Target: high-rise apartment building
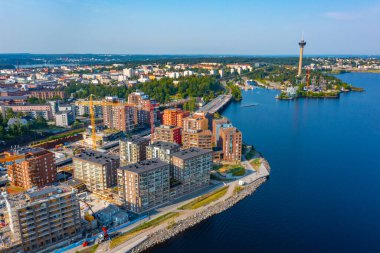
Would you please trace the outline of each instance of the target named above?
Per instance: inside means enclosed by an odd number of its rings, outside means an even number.
[[[103,119],[104,125],[112,129],[116,129],[125,132],[129,132],[133,130],[137,124],[136,119],[137,121],[137,112],[135,108],[130,106],[126,106],[120,105],[121,106],[108,105],[104,105],[103,108]],[[114,97],[106,97],[106,102],[119,102],[118,98]]]
[[[232,125],[227,118],[223,118],[219,119],[213,119],[212,124],[213,142],[213,143],[218,144],[220,135],[220,129],[223,127],[232,127]]]
[[[182,144],[182,140],[181,127],[161,125],[161,126],[155,128],[154,136],[154,140],[157,141],[171,142],[172,143]]]
[[[163,125],[184,127],[183,126],[183,119],[189,116],[190,114],[190,112],[186,111],[181,110],[183,109],[176,108],[172,108],[170,109],[165,109],[163,115]]]
[[[138,213],[144,212],[163,204],[169,200],[170,174],[170,165],[156,158],[124,166],[119,168],[117,172],[118,180],[118,188],[120,201],[124,204],[125,208],[133,212]]]
[[[57,175],[57,171],[54,160],[54,154],[47,150],[40,148],[31,148],[27,147],[25,148],[21,148],[7,153],[8,155],[13,156],[22,156],[13,163],[14,164],[8,166],[8,176],[10,181],[13,185],[21,187],[25,189],[29,189],[33,187],[43,187],[47,185],[50,185],[56,181]]]
[[[184,193],[192,191],[209,184],[210,177],[210,173],[212,166],[212,151],[198,148],[190,148],[171,154],[172,158],[172,162],[171,175],[172,179],[176,181],[181,183],[181,191]]]
[[[2,226],[0,240],[0,252],[12,253],[21,252],[26,252],[30,253],[39,252],[53,252],[55,248],[64,246],[72,239],[80,238],[82,233],[80,210],[78,199],[75,191],[72,191],[68,188],[62,186],[58,187],[46,187],[34,192],[30,192],[14,195],[9,195],[3,191],[1,198],[4,205],[0,205],[0,218]]]
[[[142,161],[146,159],[146,148],[149,144],[150,140],[147,138],[141,137],[137,135],[123,139],[119,141],[120,145],[119,144],[120,154],[120,161],[121,165],[124,165],[132,163],[136,163]]]
[[[239,161],[241,160],[242,150],[242,134],[237,128],[233,127],[227,127],[225,128],[221,128],[220,131],[220,137],[219,141],[221,146],[223,150],[223,160],[231,162]]]
[[[85,150],[80,154],[73,157],[74,178],[82,181],[86,186],[88,190],[93,191],[103,191],[117,184],[117,175],[116,171],[120,164],[119,157],[102,153],[97,151],[91,150]]]
[[[183,131],[194,130],[205,130],[209,129],[208,123],[208,119],[206,117],[203,113],[195,113],[191,116],[187,117],[183,119]]]
[[[186,149],[191,147],[195,147],[205,149],[211,150],[212,148],[212,134],[210,130],[189,130],[187,131],[183,131],[182,134],[182,138],[183,148]]]
[[[161,141],[157,141],[146,147],[147,159],[150,159],[157,158],[168,163],[171,163],[171,154],[179,151],[180,149],[180,145],[175,143]]]
[[[134,105],[137,113],[135,116],[139,126],[145,126],[150,124],[150,110],[152,105],[153,107],[153,104],[148,95],[147,95],[143,92],[137,91],[128,95],[128,103]]]

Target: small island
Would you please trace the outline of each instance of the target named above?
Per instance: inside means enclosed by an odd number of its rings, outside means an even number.
[[[361,88],[356,87],[341,80],[330,73],[318,70],[311,71],[308,67],[305,74],[298,75],[295,67],[266,66],[259,69],[256,69],[247,76],[253,80],[252,83],[257,86],[269,89],[275,89],[282,92],[276,96],[276,99],[283,100],[291,100],[299,98],[339,98],[341,93],[355,91],[360,92],[365,90]]]

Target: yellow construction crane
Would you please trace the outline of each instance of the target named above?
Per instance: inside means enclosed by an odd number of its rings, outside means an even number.
[[[7,153],[3,153],[5,154],[0,154],[1,155],[0,162],[0,163],[13,162],[17,160],[25,157],[27,155],[25,154],[15,155],[11,155]]]
[[[97,138],[98,140],[96,133],[95,110],[94,106],[118,106],[137,107],[133,104],[130,104],[126,102],[113,101],[93,100],[93,95],[91,94],[88,101],[77,101],[76,103],[79,105],[84,105],[89,107],[89,111],[91,124],[92,129],[91,130],[92,145],[93,149],[96,149],[97,143],[96,145]]]
[[[97,100],[93,100],[94,95],[91,94],[88,101],[77,101],[76,103],[79,105],[84,105],[89,107],[89,111],[92,129],[91,137],[92,139],[92,145],[93,149],[96,149],[97,143],[96,145],[97,138],[98,140],[96,133],[95,110],[94,106],[125,106],[130,107],[139,108],[139,106],[134,104],[126,103],[128,102],[111,101]],[[151,105],[149,109],[150,117],[151,137],[153,140],[154,130],[154,110],[155,106]],[[135,110],[134,114],[135,120],[135,124],[137,124],[137,110]]]

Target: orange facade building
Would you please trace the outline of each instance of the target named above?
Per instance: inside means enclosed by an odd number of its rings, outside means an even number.
[[[190,115],[190,112],[186,111],[181,110],[183,109],[175,108],[170,108],[172,109],[168,109],[164,110],[163,119],[163,125],[172,126],[176,126],[183,127],[183,120]]]

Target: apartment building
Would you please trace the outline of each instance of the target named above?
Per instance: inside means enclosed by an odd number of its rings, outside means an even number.
[[[161,141],[175,143],[182,145],[182,134],[181,127],[175,126],[170,126],[162,125],[160,126],[155,128],[154,136],[154,140],[157,141]]]
[[[183,131],[182,134],[183,148],[185,149],[193,147],[197,147],[198,148],[211,150],[212,148],[212,134],[210,130],[190,130],[186,131]]]
[[[54,154],[47,150],[40,148],[33,148],[25,147],[10,151],[5,153],[11,156],[17,156],[21,157],[12,164],[8,166],[8,176],[11,184],[25,189],[29,189],[35,187],[43,187],[47,185],[50,185],[56,181],[57,177],[57,171],[54,160]]]
[[[176,126],[183,127],[183,120],[190,115],[190,112],[186,111],[181,110],[183,109],[177,108],[173,108],[169,109],[165,109],[163,112],[163,125],[172,126]]]
[[[219,119],[213,119],[212,124],[213,144],[218,144],[219,140],[220,133],[220,129],[223,127],[232,127],[232,125],[227,118],[223,118]]]
[[[0,206],[0,218],[2,225],[0,232],[0,252],[14,253],[19,252],[26,252],[30,253],[39,252],[53,252],[56,248],[64,246],[72,239],[80,238],[82,233],[80,210],[78,199],[76,193],[68,188],[61,186],[59,187],[47,187],[34,192],[30,192],[14,195],[9,195],[3,191],[1,198],[5,204]]]
[[[181,192],[186,193],[208,185],[210,180],[210,173],[212,166],[212,151],[198,148],[190,148],[171,154],[172,159],[171,178],[175,181],[180,182]]]
[[[6,112],[8,108],[12,109],[13,112],[22,112],[36,119],[39,115],[47,120],[49,120],[53,119],[52,109],[50,105],[51,104],[37,105],[31,104],[29,105],[12,105],[0,106],[0,111],[2,115],[6,115]]]
[[[34,97],[39,99],[48,100],[58,98],[62,99],[66,98],[66,95],[64,91],[48,90],[40,90],[38,91],[30,91],[31,98],[32,97]]]
[[[153,106],[152,102],[149,97],[149,96],[144,93],[144,92],[137,91],[128,95],[128,103],[134,105],[137,111],[137,116],[134,116],[137,118],[137,122],[139,126],[145,126],[150,124],[150,112],[151,106]]]
[[[104,125],[112,129],[116,129],[125,132],[129,132],[133,130],[137,124],[136,119],[136,114],[137,112],[134,107],[119,105],[121,106],[111,105],[105,105],[102,110],[103,118]],[[116,97],[106,97],[104,102],[109,102],[113,103],[122,102]]]
[[[223,160],[230,162],[241,161],[242,151],[242,134],[237,128],[233,127],[228,127],[224,128],[220,128],[220,137],[219,141],[221,146],[223,150]]]
[[[147,159],[150,159],[157,158],[164,162],[171,163],[171,154],[179,151],[180,149],[180,145],[175,143],[161,141],[157,141],[146,147],[146,155]]]
[[[156,158],[120,167],[117,171],[119,196],[120,200],[124,205],[127,210],[137,213],[141,213],[147,211],[165,203],[169,200],[170,174],[170,165]]]
[[[141,137],[137,135],[120,140],[119,142],[120,156],[120,161],[121,165],[124,165],[132,163],[136,163],[146,159],[146,148],[149,144],[150,140],[147,138]]]
[[[117,184],[117,168],[119,167],[120,163],[119,157],[102,153],[97,151],[91,150],[85,150],[80,154],[73,157],[74,178],[82,181],[86,186],[88,190],[93,191],[103,191]]]
[[[202,113],[195,113],[191,116],[187,117],[183,119],[183,131],[196,130],[205,130],[209,129],[207,117]]]
[[[73,121],[75,120],[73,111],[59,111],[55,113],[56,125],[57,126],[66,127],[68,127],[75,122]]]

